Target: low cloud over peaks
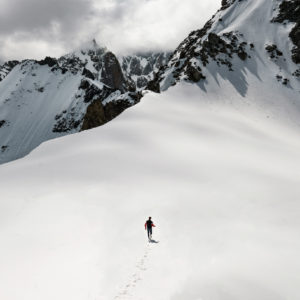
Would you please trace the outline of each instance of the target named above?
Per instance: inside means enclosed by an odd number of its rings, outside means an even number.
[[[220,0],[189,0],[185,1],[179,0],[66,0],[2,0],[0,15],[0,57],[7,59],[41,58],[47,55],[54,56],[59,56],[77,47],[85,41],[95,37],[99,44],[104,44],[113,51],[118,53],[154,49],[173,49],[187,36],[190,31],[201,27],[220,6]]]

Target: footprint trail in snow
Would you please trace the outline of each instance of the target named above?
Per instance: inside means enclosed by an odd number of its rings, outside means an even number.
[[[146,267],[149,254],[151,250],[151,248],[150,243],[149,243],[146,248],[144,253],[141,259],[137,262],[135,271],[129,278],[127,283],[120,291],[117,296],[114,297],[114,299],[132,299],[133,293],[134,290],[139,281],[143,280],[143,274],[147,269],[147,267]]]

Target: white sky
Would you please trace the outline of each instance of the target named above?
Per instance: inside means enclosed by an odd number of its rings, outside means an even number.
[[[192,30],[201,28],[204,24],[220,6],[220,0],[88,0],[0,0],[0,58],[5,59],[43,58],[47,55],[54,56],[59,56],[73,49],[88,40],[95,38],[99,44],[103,44],[116,53],[122,53],[143,50],[168,49],[173,50]]]

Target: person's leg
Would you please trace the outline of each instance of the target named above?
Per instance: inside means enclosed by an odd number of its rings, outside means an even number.
[[[150,228],[147,228],[148,239],[149,237],[150,239]]]
[[[150,238],[152,238],[152,227],[149,228],[150,234]]]

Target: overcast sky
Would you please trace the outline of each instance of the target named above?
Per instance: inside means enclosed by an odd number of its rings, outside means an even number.
[[[14,59],[33,58],[40,59],[47,55],[57,57],[80,46],[80,44],[95,38],[100,45],[105,45],[115,53],[160,49],[174,49],[188,34],[191,30],[200,28],[216,11],[220,6],[221,0],[0,0],[0,59]]]

